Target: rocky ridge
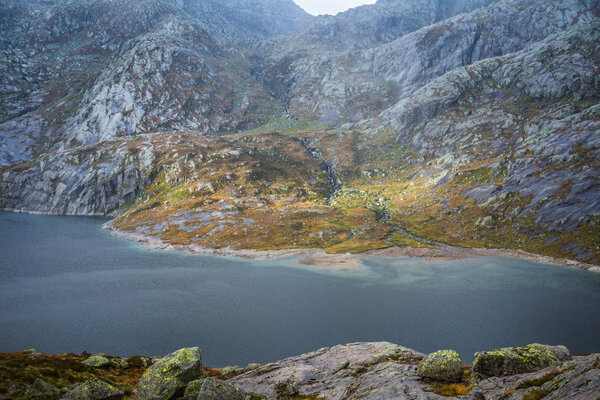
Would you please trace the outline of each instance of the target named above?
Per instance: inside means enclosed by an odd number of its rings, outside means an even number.
[[[87,400],[122,399],[125,395],[142,400],[173,400],[177,399],[192,400],[314,399],[392,399],[405,400],[453,398],[479,400],[522,399],[595,399],[600,388],[600,355],[571,356],[566,348],[559,346],[531,345],[477,353],[473,366],[464,366],[454,351],[439,351],[428,356],[410,349],[387,342],[342,344],[263,365],[251,364],[245,368],[235,367],[213,369],[203,366],[199,348],[181,349],[169,355],[151,360],[138,357],[130,359],[127,367],[115,367],[109,371],[101,367],[83,366],[86,378],[72,378],[77,382],[61,389],[55,386],[58,378],[36,377],[38,372],[47,371],[54,356],[25,352],[0,355],[0,364],[26,356],[30,372],[26,375],[20,368],[4,369],[10,372],[6,382],[0,382],[0,393],[6,393],[13,399],[59,399]],[[60,376],[70,376],[83,357],[64,354],[62,364],[54,367]],[[121,390],[100,379],[88,376],[101,376],[114,382]],[[460,374],[449,379],[446,372],[456,368]],[[140,380],[123,380],[127,372],[131,368],[132,378]],[[35,383],[26,383],[35,378]]]

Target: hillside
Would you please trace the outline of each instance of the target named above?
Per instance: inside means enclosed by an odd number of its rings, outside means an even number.
[[[116,215],[113,227],[173,244],[213,248],[256,249],[324,248],[331,253],[358,252],[395,246],[431,247],[441,245],[514,249],[600,265],[600,2],[592,0],[418,0],[383,0],[333,16],[311,17],[291,2],[236,0],[227,1],[103,0],[26,2],[6,0],[0,6],[1,51],[0,58],[0,208],[64,214]]]

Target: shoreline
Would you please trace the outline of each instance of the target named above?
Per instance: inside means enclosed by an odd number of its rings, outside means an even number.
[[[548,256],[534,254],[519,250],[479,248],[463,248],[443,244],[439,244],[432,248],[394,247],[357,253],[327,254],[324,249],[316,248],[273,250],[238,250],[230,248],[216,249],[208,248],[195,245],[174,245],[166,243],[160,239],[142,234],[120,230],[114,227],[112,219],[101,226],[113,236],[136,242],[149,250],[183,251],[198,255],[209,255],[237,257],[258,260],[271,260],[285,257],[302,256],[298,261],[300,264],[323,268],[343,270],[359,268],[362,264],[361,260],[365,257],[373,256],[398,258],[402,257],[421,258],[430,261],[446,261],[480,257],[513,257],[535,262],[563,266],[593,272],[600,273],[600,266],[573,260],[563,260]]]
[[[563,266],[598,273],[600,273],[600,266],[574,260],[562,259],[530,253],[520,250],[484,248],[465,248],[442,244],[437,244],[432,248],[424,248],[402,247],[393,246],[388,248],[355,253],[328,254],[322,248],[308,248],[273,250],[240,250],[229,248],[215,249],[194,245],[174,245],[166,243],[160,239],[138,233],[123,231],[113,226],[114,216],[103,214],[67,214],[53,213],[20,209],[0,209],[0,212],[7,212],[40,215],[65,216],[80,216],[113,218],[102,224],[102,228],[107,230],[113,236],[129,240],[141,244],[145,249],[152,250],[182,251],[197,255],[209,255],[237,257],[258,260],[271,260],[285,257],[304,256],[298,260],[300,264],[322,268],[343,270],[359,268],[362,264],[361,259],[368,256],[373,256],[397,258],[404,257],[424,259],[430,261],[446,261],[480,257],[511,257],[540,263]]]

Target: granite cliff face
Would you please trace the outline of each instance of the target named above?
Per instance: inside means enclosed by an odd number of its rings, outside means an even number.
[[[3,1],[0,14],[3,37],[0,90],[3,99],[0,111],[0,165],[29,159],[47,150],[95,143],[120,136],[159,130],[189,128],[203,133],[242,128],[264,122],[280,109],[252,75],[256,65],[256,50],[270,36],[292,32],[307,24],[312,18],[289,0],[275,7],[268,1],[249,2],[175,1],[151,0],[147,1],[109,0],[27,2]]]
[[[330,252],[354,252],[393,246],[432,246],[432,241],[467,247],[503,247],[600,264],[600,140],[599,79],[600,3],[595,0],[418,0],[383,0],[333,16],[311,17],[290,1],[129,0],[33,1],[4,0],[0,5],[0,99],[0,208],[73,214],[119,214],[114,226],[175,244],[258,249],[321,247]]]

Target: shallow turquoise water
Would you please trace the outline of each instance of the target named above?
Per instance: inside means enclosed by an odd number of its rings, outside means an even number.
[[[475,351],[534,342],[566,345],[575,353],[600,352],[600,274],[510,258],[492,257],[443,262],[428,262],[420,259],[370,257],[364,259],[364,267],[349,271],[335,271],[299,265],[295,258],[264,262],[213,256],[196,256],[181,252],[149,251],[134,243],[112,237],[100,227],[104,219],[87,217],[62,217],[0,213],[0,351],[13,351],[33,347],[48,353],[89,351],[126,356],[134,354],[161,355],[185,346],[201,346],[206,364],[214,366],[270,361],[340,343],[386,340],[425,352],[446,348],[457,349],[465,362],[470,362]]]

